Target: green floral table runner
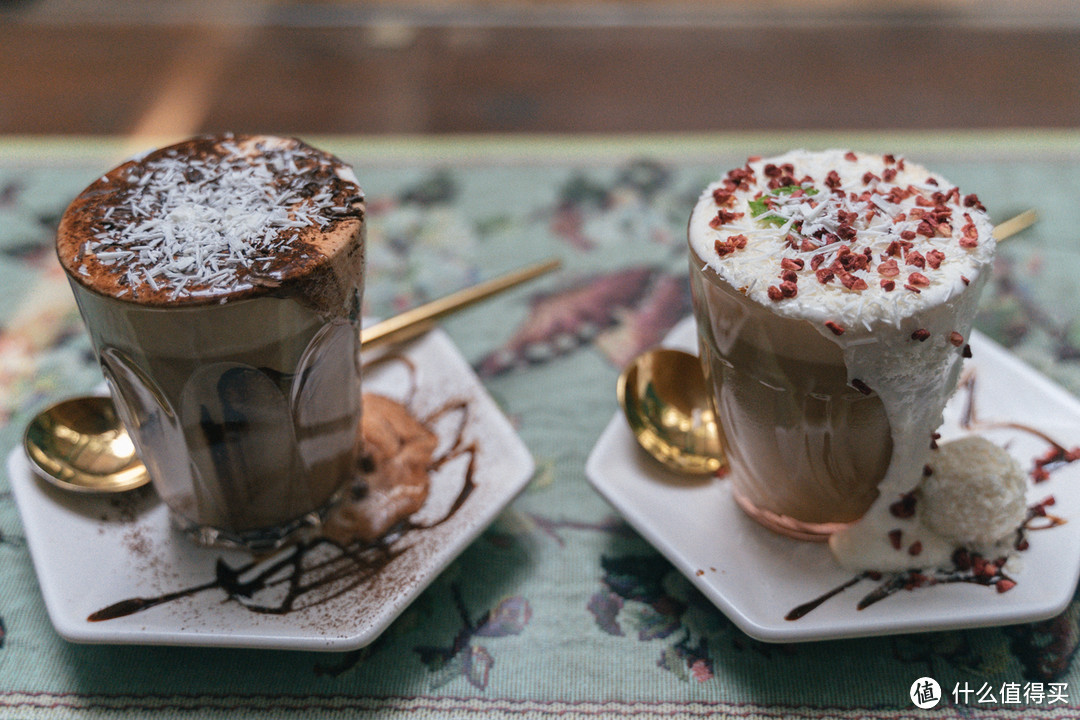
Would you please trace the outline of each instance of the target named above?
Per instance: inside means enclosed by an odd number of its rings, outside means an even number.
[[[906,154],[980,196],[997,221],[1033,206],[1041,215],[1037,226],[1002,245],[993,286],[985,297],[977,327],[1071,391],[1080,394],[1080,202],[1080,134],[1019,132],[1002,134],[730,135],[693,137],[434,139],[311,138],[355,166],[369,199],[367,314],[384,316],[527,263],[553,256],[563,259],[563,271],[450,318],[445,328],[529,446],[540,468],[528,488],[373,645],[340,654],[69,644],[49,624],[6,477],[0,477],[0,718],[246,716],[288,712],[305,717],[899,717],[1080,717],[1080,672],[1072,661],[1080,636],[1080,603],[1045,622],[999,628],[776,646],[747,638],[613,512],[584,481],[584,460],[615,410],[614,381],[621,365],[689,313],[684,242],[687,215],[702,187],[749,156],[805,147],[843,146]],[[0,141],[0,448],[7,457],[32,413],[54,399],[88,390],[102,380],[51,246],[56,222],[70,199],[125,151],[119,141]],[[946,695],[934,711],[915,708],[908,691],[919,677],[935,677]]]

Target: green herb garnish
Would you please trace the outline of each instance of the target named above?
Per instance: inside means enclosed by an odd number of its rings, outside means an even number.
[[[790,185],[778,188],[765,195],[748,202],[752,217],[757,218],[769,210],[767,202],[767,198],[793,194],[796,190],[802,189],[806,194],[811,196],[817,194],[818,190],[812,186]],[[761,218],[761,222],[779,227],[785,224],[786,219],[776,216]]]

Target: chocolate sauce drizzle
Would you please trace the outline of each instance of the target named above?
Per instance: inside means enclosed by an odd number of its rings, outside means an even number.
[[[885,599],[902,590],[911,591],[919,588],[942,584],[967,583],[988,586],[995,586],[1004,581],[1015,585],[1014,580],[1003,573],[999,567],[993,574],[982,574],[954,567],[946,569],[927,572],[917,569],[888,574],[884,579],[882,574],[875,571],[867,571],[856,575],[851,579],[813,599],[794,608],[785,616],[785,620],[794,621],[805,616],[828,600],[862,581],[867,579],[880,581],[878,585],[857,602],[856,609],[860,611]]]
[[[919,588],[942,584],[967,583],[994,587],[1001,593],[1015,586],[1016,581],[1003,572],[1004,558],[999,558],[990,563],[976,554],[962,548],[953,553],[952,567],[931,570],[913,569],[887,574],[876,571],[865,571],[809,601],[795,607],[784,616],[787,621],[799,620],[832,598],[865,580],[879,581],[878,585],[857,602],[856,609],[862,610],[903,590],[910,591]],[[978,420],[975,408],[975,370],[970,370],[960,379],[959,389],[967,394],[959,425],[966,430],[997,428],[1010,428],[1031,434],[1050,444],[1050,451],[1036,460],[1032,477],[1036,483],[1045,479],[1045,475],[1080,458],[1080,449],[1069,450],[1040,430],[1015,422],[987,422]],[[1047,513],[1046,508],[1055,503],[1052,495],[1030,506],[1024,522],[1016,531],[1013,547],[1018,552],[1028,549],[1026,534],[1033,531],[1048,530],[1066,523],[1066,519]]]
[[[323,537],[293,545],[267,561],[255,561],[233,568],[219,558],[215,566],[216,580],[151,598],[129,598],[108,606],[89,615],[87,621],[94,622],[109,620],[134,614],[155,606],[217,588],[222,590],[229,600],[236,601],[254,613],[284,615],[298,608],[297,602],[314,592],[321,591],[316,599],[302,606],[310,607],[327,602],[362,584],[403,552],[381,542],[359,546],[342,546]],[[259,602],[257,598],[261,592],[284,588],[275,601]],[[328,549],[329,553],[319,553]]]
[[[966,399],[960,420],[960,425],[964,430],[1004,428],[1019,430],[1039,438],[1048,444],[1048,451],[1043,455],[1035,459],[1031,477],[1037,483],[1047,479],[1051,471],[1068,464],[1080,458],[1080,448],[1076,447],[1068,449],[1044,432],[1036,428],[1020,423],[1004,421],[984,421],[979,419],[976,412],[975,398],[976,374],[973,368],[962,376],[958,388],[966,393]]]
[[[301,540],[267,558],[259,558],[233,568],[219,557],[214,565],[215,580],[152,597],[135,597],[122,600],[90,614],[86,619],[90,622],[101,622],[131,615],[164,604],[212,590],[221,590],[229,601],[237,602],[249,611],[260,614],[281,615],[325,604],[375,579],[384,568],[407,553],[416,544],[407,542],[411,536],[437,527],[449,521],[466,503],[475,489],[476,458],[479,448],[476,442],[466,443],[464,437],[469,418],[468,400],[451,400],[420,421],[429,430],[441,418],[456,413],[459,417],[450,447],[428,464],[429,476],[454,459],[468,456],[462,486],[450,507],[442,517],[426,523],[417,523],[410,517],[403,518],[375,542],[356,541],[343,544],[322,536]],[[406,358],[393,358],[401,360],[410,372],[410,387],[406,402],[411,402],[416,389],[415,379],[416,369]]]
[[[794,608],[785,616],[785,620],[792,621],[800,619],[821,605],[828,600],[856,584],[866,577],[868,573],[862,573],[808,602],[802,604]]]

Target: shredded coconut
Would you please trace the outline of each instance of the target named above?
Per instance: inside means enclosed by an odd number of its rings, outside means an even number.
[[[292,251],[303,230],[321,231],[340,217],[354,215],[341,191],[358,199],[362,194],[351,171],[334,158],[292,139],[226,137],[162,150],[128,166],[124,173],[107,175],[102,181],[115,193],[108,204],[95,207],[90,236],[84,246],[83,264],[93,261],[122,275],[129,287],[169,291],[174,298],[198,295],[215,295],[236,290],[253,274],[271,274],[272,260]]]

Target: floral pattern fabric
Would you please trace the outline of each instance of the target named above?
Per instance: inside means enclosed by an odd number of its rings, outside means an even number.
[[[685,241],[687,215],[702,187],[750,155],[785,150],[781,138],[755,143],[733,136],[659,143],[648,140],[484,146],[468,157],[448,139],[370,158],[362,143],[344,138],[323,144],[354,165],[369,198],[366,314],[383,317],[507,270],[552,256],[563,259],[563,270],[447,319],[444,326],[528,444],[540,467],[529,487],[373,645],[337,656],[294,652],[72,645],[58,638],[48,621],[6,477],[0,477],[0,717],[143,717],[197,710],[205,716],[241,717],[285,708],[309,717],[680,717],[916,717],[1080,717],[1080,669],[1073,660],[1080,637],[1080,602],[1051,620],[1009,627],[789,645],[768,645],[745,636],[591,490],[584,478],[585,457],[615,410],[614,380],[622,364],[658,340],[689,311]],[[933,167],[982,200],[997,220],[1033,206],[1042,214],[1038,225],[1004,244],[976,326],[1072,392],[1080,394],[1080,307],[1075,296],[1080,264],[1080,138],[981,141],[961,135],[927,142],[883,136],[857,138]],[[12,452],[30,415],[52,400],[89,390],[102,379],[51,246],[56,221],[73,195],[115,161],[109,147],[41,144],[0,151],[0,450]],[[913,680],[935,677],[947,694],[937,711],[916,711],[908,694]],[[844,136],[815,142],[850,144]]]

